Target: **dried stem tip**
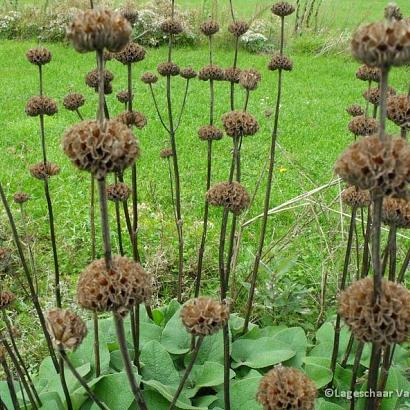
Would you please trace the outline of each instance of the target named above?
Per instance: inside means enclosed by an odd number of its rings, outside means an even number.
[[[33,64],[39,66],[47,64],[51,61],[52,57],[52,55],[50,51],[46,48],[42,47],[36,47],[38,48],[33,48],[27,51],[26,56],[28,61]]]
[[[250,200],[249,194],[246,190],[240,183],[235,181],[231,182],[225,182],[219,183],[215,185],[209,189],[206,195],[207,200],[210,205],[223,207],[236,215],[238,215],[249,206]]]

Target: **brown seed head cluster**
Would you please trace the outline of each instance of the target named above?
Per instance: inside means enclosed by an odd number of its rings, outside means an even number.
[[[175,35],[179,34],[183,32],[183,28],[181,22],[178,21],[174,19],[167,19],[161,23],[160,27],[163,32],[168,35]]]
[[[380,68],[376,67],[371,67],[367,65],[362,65],[357,69],[356,74],[356,78],[360,80],[369,82],[370,81],[379,83],[381,78],[381,72]]]
[[[123,90],[116,94],[117,99],[120,103],[124,103],[125,104],[129,102],[130,101],[129,94],[128,90]],[[131,100],[133,99],[133,95],[131,95]]]
[[[145,83],[146,84],[153,84],[157,82],[158,81],[158,77],[154,74],[150,72],[145,72],[141,77],[141,81]]]
[[[209,19],[211,20],[206,21],[201,24],[200,29],[203,34],[207,36],[211,36],[217,33],[220,29],[219,25],[216,21]]]
[[[128,126],[114,120],[110,120],[105,123],[104,129],[101,129],[96,121],[83,121],[75,125],[66,132],[63,139],[63,148],[65,153],[77,168],[84,170],[91,172],[98,179],[102,179],[110,172],[121,171],[133,164],[139,155],[139,148],[138,143]]]
[[[13,197],[14,202],[17,204],[22,204],[26,202],[30,199],[30,195],[28,193],[22,192],[16,192]]]
[[[26,114],[33,117],[41,115],[45,115],[52,116],[58,112],[57,104],[54,100],[48,97],[44,96],[35,96],[30,98],[26,105],[25,110]]]
[[[356,136],[368,136],[373,134],[377,132],[378,128],[378,123],[376,119],[369,117],[364,116],[366,115],[357,116],[352,118],[348,125],[348,129]]]
[[[181,319],[188,332],[196,336],[208,336],[216,333],[226,324],[229,319],[229,309],[227,305],[211,298],[207,297],[198,297],[187,302],[181,310]]]
[[[407,185],[410,181],[410,148],[407,142],[401,138],[392,138],[388,135],[383,143],[378,136],[370,136],[359,140],[351,145],[341,156],[337,161],[335,165],[335,172],[344,180],[351,185],[356,186],[363,190],[370,190],[372,194],[379,196],[381,195],[403,197],[407,192]]]
[[[0,292],[0,309],[6,309],[14,302],[16,298],[15,294],[9,291],[4,291]]]
[[[223,136],[223,131],[218,128],[212,125],[207,125],[202,127],[198,130],[199,139],[206,141],[220,140]]]
[[[399,21],[403,19],[403,15],[399,7],[395,4],[390,4],[385,8],[384,13],[384,15],[387,20],[394,20],[392,19]]]
[[[165,159],[169,158],[173,156],[173,153],[172,148],[165,148],[160,151],[160,157],[164,159]]]
[[[30,170],[30,174],[35,178],[40,180],[44,180],[51,177],[58,175],[60,172],[60,167],[56,164],[48,161],[46,165],[42,162],[39,163],[31,166],[29,170]]]
[[[75,111],[77,110],[84,105],[85,101],[85,99],[83,95],[78,93],[71,93],[64,97],[63,104],[66,109],[71,111]]]
[[[278,2],[273,5],[271,10],[273,14],[274,14],[280,17],[284,17],[292,14],[295,10],[294,6],[286,2]]]
[[[115,59],[125,65],[135,63],[144,60],[146,52],[144,48],[138,44],[133,42],[129,42],[124,48],[121,52],[115,54]]]
[[[106,50],[104,50],[103,57],[105,62],[110,61],[114,59],[116,55],[116,53],[113,53]]]
[[[126,111],[121,113],[116,117],[116,120],[130,127],[134,126],[140,129],[144,128],[147,123],[147,119],[142,113],[135,111],[132,112]]]
[[[272,71],[276,70],[281,69],[285,71],[292,71],[293,67],[293,63],[291,59],[284,55],[276,54],[278,55],[274,55],[268,65],[268,69]]]
[[[249,24],[245,21],[242,21],[238,20],[236,21],[231,23],[228,27],[228,31],[234,35],[236,37],[240,37],[246,33],[249,29],[250,28]]]
[[[77,296],[78,302],[83,308],[99,312],[114,311],[124,316],[134,305],[147,302],[151,298],[152,292],[152,281],[151,277],[141,266],[141,265],[126,257],[118,256],[113,256],[113,268],[109,271],[107,271],[104,259],[97,260],[91,263],[81,274],[78,282],[77,291]]]
[[[346,112],[353,117],[362,116],[364,115],[364,111],[362,107],[358,104],[352,104],[346,108]]]
[[[349,187],[344,189],[341,194],[341,198],[344,203],[351,207],[360,208],[369,206],[371,202],[370,192],[366,190],[361,190],[354,186]]]
[[[224,69],[224,80],[233,83],[239,83],[241,71],[241,69],[233,67],[229,67],[229,68]]]
[[[259,125],[256,119],[252,115],[247,112],[237,111],[234,111],[227,113],[222,116],[222,122],[225,130],[228,135],[232,137],[238,137],[251,136],[256,134],[259,129]]]
[[[108,200],[115,202],[123,202],[127,201],[130,195],[131,191],[127,184],[119,182],[114,184],[109,185],[106,189],[107,195]]]
[[[400,95],[396,96],[393,96],[388,99],[387,106],[387,117],[397,125],[403,128],[410,129],[410,98],[406,95]]]
[[[97,92],[98,92],[99,86],[99,70],[95,69],[91,71],[86,75],[85,80],[86,85],[92,88]],[[107,94],[111,94],[112,90],[112,86],[111,83],[114,79],[114,75],[109,71],[108,70],[104,70],[104,93]]]
[[[43,47],[37,47],[31,49],[27,51],[26,56],[28,61],[33,64],[39,66],[47,64],[51,61],[52,57],[51,53],[47,48]]]
[[[399,198],[394,198],[388,197],[383,199],[382,218],[383,222],[387,225],[392,226],[399,228],[410,229],[410,204],[407,199]]]
[[[378,87],[374,87],[367,90],[363,92],[363,97],[372,104],[375,105],[379,105],[380,101],[381,93]],[[396,91],[393,87],[388,87],[387,93],[387,97],[390,97],[396,95]]]
[[[165,76],[175,76],[179,75],[180,71],[180,69],[178,65],[172,62],[163,62],[165,63],[161,63],[157,66],[157,70],[160,75]]]
[[[315,406],[315,401],[317,394],[317,390],[314,383],[300,370],[293,368],[277,366],[264,375],[260,383],[257,395],[257,399],[262,406],[264,410],[314,410]]]
[[[191,67],[187,67],[180,70],[180,76],[185,79],[189,80],[195,78],[197,75],[196,71]]]
[[[67,31],[67,37],[72,43],[74,47],[77,51],[82,53],[106,49],[111,52],[118,52],[122,50],[129,41],[132,30],[131,25],[120,13],[106,9],[97,8],[79,12],[70,25]]]
[[[126,7],[122,9],[121,10],[121,15],[132,25],[130,26],[134,26],[138,19],[138,11],[130,7]]]
[[[362,342],[374,342],[383,346],[387,346],[395,343],[399,344],[405,342],[408,338],[410,330],[410,291],[401,285],[394,282],[382,279],[382,290],[380,298],[374,304],[374,287],[372,278],[368,277],[355,282],[351,286],[341,293],[339,300],[339,313],[349,327],[355,337]]]
[[[258,70],[252,69],[248,69],[250,70],[243,70],[240,75],[239,78],[239,82],[241,86],[245,89],[249,91],[253,91],[254,90],[258,87],[259,83],[261,80],[261,75]]]
[[[53,344],[57,349],[62,347],[63,348],[72,351],[76,349],[83,341],[87,334],[87,328],[85,322],[77,315],[73,312],[67,309],[62,309],[56,308],[48,311],[46,316],[47,322],[47,328],[52,340]]]
[[[215,185],[209,189],[206,195],[207,200],[210,205],[223,207],[227,209],[236,215],[238,215],[249,206],[250,200],[249,194],[246,190],[240,183],[234,181],[232,182],[225,182],[219,183]]]
[[[218,66],[213,64],[211,65],[205,66],[200,69],[198,76],[199,79],[203,81],[207,81],[211,80],[216,81],[221,81],[225,79],[224,70]]]

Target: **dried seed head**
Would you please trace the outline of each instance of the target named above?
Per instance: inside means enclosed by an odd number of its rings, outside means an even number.
[[[158,77],[154,74],[150,72],[145,72],[141,77],[141,81],[145,83],[146,84],[154,84],[158,81]]]
[[[366,190],[361,190],[354,186],[351,186],[344,189],[341,194],[341,198],[344,203],[351,207],[360,208],[369,206],[371,202],[370,192]]]
[[[382,279],[382,291],[379,299],[374,302],[374,287],[372,278],[368,277],[355,282],[348,288],[342,292],[339,298],[339,313],[349,327],[355,337],[359,340],[365,342],[374,342],[383,346],[387,346],[396,343],[402,343],[407,340],[410,330],[410,292],[403,286],[394,282]]]
[[[109,185],[106,189],[107,195],[107,199],[114,202],[123,202],[127,201],[130,195],[131,191],[127,184],[119,182],[114,184]]]
[[[25,110],[26,114],[33,117],[41,115],[45,115],[52,116],[58,112],[57,104],[54,100],[48,97],[44,96],[35,96],[30,98],[26,105]]]
[[[160,157],[164,159],[165,159],[169,158],[173,156],[173,153],[172,148],[165,148],[160,151]]]
[[[85,322],[80,317],[70,310],[64,309],[56,308],[48,311],[46,316],[47,322],[47,328],[52,340],[54,347],[58,349],[60,347],[72,351],[79,347],[87,334],[87,328]]]
[[[200,69],[198,76],[199,79],[203,81],[207,81],[211,80],[216,81],[220,81],[224,80],[225,76],[224,74],[224,70],[218,66],[213,64],[211,65],[205,66]]]
[[[51,177],[58,175],[60,172],[60,167],[56,164],[51,162],[47,162],[46,166],[43,162],[30,166],[30,174],[35,178],[40,180],[44,180]]]
[[[271,10],[273,14],[278,15],[276,16],[284,17],[292,14],[295,10],[294,6],[286,2],[278,2],[273,5]]]
[[[98,312],[115,311],[124,316],[134,305],[147,302],[151,298],[152,292],[152,280],[150,275],[137,263],[128,258],[120,256],[114,256],[112,270],[107,271],[104,259],[97,260],[91,263],[81,274],[78,282],[77,291],[77,296],[78,302],[83,308]]]
[[[70,25],[67,31],[67,37],[72,43],[74,47],[77,51],[82,53],[87,52],[106,49],[111,52],[118,52],[122,50],[129,41],[132,30],[130,23],[119,13],[110,10],[99,8],[79,12]]]
[[[381,78],[381,72],[380,68],[376,67],[371,67],[367,65],[362,65],[357,69],[356,74],[356,78],[363,81],[371,81],[379,83]]]
[[[85,80],[86,85],[98,91],[99,83],[99,70],[95,69],[91,71],[86,75]],[[104,70],[104,84],[106,88],[113,80],[114,79],[114,75],[109,71],[108,70]]]
[[[71,111],[75,111],[79,109],[80,107],[84,105],[85,101],[85,99],[83,95],[78,93],[71,93],[64,97],[63,104],[66,109]]]
[[[16,192],[13,197],[14,202],[17,204],[22,204],[26,202],[30,199],[30,195],[28,193],[22,192]]]
[[[211,36],[215,34],[219,31],[220,28],[218,23],[216,21],[209,19],[211,20],[206,21],[201,24],[200,29],[203,34],[207,36]]]
[[[247,22],[243,21],[234,21],[236,22],[232,22],[228,27],[228,31],[237,37],[241,37],[243,35],[248,31],[250,26],[249,25]]]
[[[364,115],[364,111],[362,107],[358,104],[352,104],[346,108],[346,112],[353,117],[362,116]]]
[[[147,124],[147,120],[145,116],[141,113],[136,111],[130,112],[126,111],[119,114],[116,118],[116,120],[130,127],[134,126],[140,129],[144,128]]]
[[[410,181],[410,148],[407,142],[401,138],[392,138],[386,135],[385,142],[380,141],[379,136],[370,136],[359,140],[351,145],[341,156],[337,161],[335,165],[335,172],[344,180],[348,183],[364,190],[370,190],[372,194],[378,196],[382,195],[391,196],[404,196],[407,191],[407,185]]]
[[[348,129],[356,136],[368,136],[373,134],[377,132],[378,128],[378,123],[376,119],[362,115],[352,118],[348,125]]]
[[[222,116],[222,122],[225,130],[228,136],[234,137],[238,137],[251,136],[256,134],[259,129],[259,125],[256,119],[250,114],[246,112],[238,111],[234,111],[227,113]]]
[[[16,298],[15,294],[9,291],[3,291],[1,292],[0,293],[0,310],[2,309],[6,309],[14,302]]]
[[[258,87],[259,83],[261,80],[261,75],[258,70],[252,69],[248,69],[250,70],[243,70],[240,75],[239,80],[240,85],[245,89],[249,91],[253,91],[254,90]]]
[[[144,60],[146,52],[144,48],[138,44],[133,42],[129,42],[124,48],[123,50],[115,55],[115,59],[125,65],[135,63]]]
[[[219,183],[215,185],[209,189],[206,195],[207,200],[210,205],[223,207],[227,209],[236,215],[239,215],[242,211],[248,207],[250,202],[250,198],[248,193],[244,187],[240,183],[233,181],[235,182],[225,182]]]
[[[216,333],[229,321],[229,307],[225,304],[208,297],[198,297],[187,302],[181,310],[181,319],[188,332],[196,336],[208,336]]]
[[[365,64],[378,67],[395,66],[401,66],[410,62],[410,24],[403,21],[391,21],[389,22],[383,21],[374,23],[361,27],[354,33],[351,44],[352,53],[355,58]]]
[[[139,148],[138,143],[130,129],[126,125],[114,120],[110,120],[105,123],[104,129],[101,129],[96,121],[83,121],[75,125],[66,132],[63,139],[63,148],[65,153],[77,168],[91,172],[97,179],[101,179],[105,177],[107,173],[121,171],[133,164],[139,155]]]
[[[175,76],[179,75],[180,71],[180,69],[178,65],[172,62],[163,62],[165,63],[161,63],[157,66],[157,70],[160,75],[165,76]]]
[[[126,7],[120,10],[121,14],[131,25],[132,26],[134,26],[138,19],[138,11],[130,7]]]
[[[51,61],[52,57],[51,53],[47,48],[41,47],[37,47],[31,49],[27,51],[26,56],[28,61],[33,64],[39,66],[47,64]]]
[[[110,61],[114,59],[116,55],[116,53],[113,53],[106,50],[104,50],[103,55],[103,57],[105,62]]]
[[[410,129],[410,98],[406,95],[400,95],[396,96],[388,97],[387,106],[387,117],[397,125],[403,128]]]
[[[407,199],[386,197],[383,201],[382,217],[382,221],[387,225],[392,226],[399,228],[410,229],[410,204]]]
[[[195,78],[197,75],[196,71],[192,68],[190,67],[186,67],[188,68],[181,69],[180,72],[180,76],[183,78],[188,80],[191,79]]]
[[[174,19],[168,19],[161,23],[160,27],[163,32],[168,35],[175,35],[179,34],[183,32],[182,24],[178,21]]]
[[[380,99],[381,93],[378,87],[374,87],[367,90],[363,92],[363,97],[372,104],[375,105],[379,105],[380,103]],[[396,91],[393,87],[388,87],[387,93],[387,97],[393,96],[396,95]]]
[[[223,131],[218,128],[212,125],[207,125],[202,127],[201,127],[198,132],[199,137],[200,139],[205,141],[212,140],[218,140],[222,139],[223,135]]]
[[[229,68],[224,69],[224,80],[233,83],[239,83],[241,71],[241,69],[233,67],[229,67]]]
[[[387,20],[394,20],[392,19],[399,21],[403,19],[403,15],[400,9],[401,8],[396,5],[397,4],[391,3],[385,8],[384,13],[384,15]]]
[[[117,100],[121,103],[128,103],[130,99],[129,98],[129,94],[128,90],[124,90],[116,94]],[[133,95],[131,95],[131,100],[133,99]]]
[[[280,69],[287,71],[292,71],[293,67],[293,63],[291,59],[284,55],[276,54],[278,55],[274,55],[268,65],[268,69],[272,71],[274,71]]]
[[[293,368],[277,366],[264,375],[260,383],[256,398],[265,410],[280,410],[284,409],[293,410],[314,410],[315,406],[315,401],[317,394],[317,390],[314,383],[300,370]]]

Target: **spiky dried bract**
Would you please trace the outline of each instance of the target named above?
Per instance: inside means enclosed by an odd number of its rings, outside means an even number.
[[[224,69],[224,80],[233,83],[239,83],[241,71],[241,69],[233,67],[229,67],[229,68]]]
[[[388,66],[399,66],[410,63],[410,24],[404,21],[380,21],[364,26],[358,29],[354,34],[351,43],[352,54],[358,60],[365,64],[382,68]]]
[[[67,30],[67,37],[72,43],[74,47],[77,51],[82,53],[106,49],[111,52],[118,52],[122,50],[129,41],[132,30],[131,24],[120,13],[106,9],[100,8],[97,8],[79,12],[70,25]]]
[[[197,75],[196,71],[191,67],[187,67],[180,70],[180,76],[183,78],[188,80],[191,79],[195,78]]]
[[[0,309],[6,309],[15,301],[16,297],[16,296],[13,292],[7,291],[3,291],[1,292],[0,293]]]
[[[380,99],[381,93],[379,88],[378,87],[374,87],[367,90],[363,92],[363,97],[372,104],[375,105],[379,105],[380,103]],[[396,95],[396,91],[393,87],[388,87],[387,92],[387,97],[390,97]]]
[[[124,316],[134,305],[148,302],[152,294],[152,282],[151,275],[144,270],[141,265],[126,257],[120,256],[113,256],[113,268],[109,271],[107,271],[104,259],[94,261],[81,273],[77,287],[77,298],[78,302],[83,308],[98,312],[115,311]]]
[[[13,197],[13,199],[16,204],[22,204],[26,202],[30,199],[30,195],[28,193],[24,192],[16,192]]]
[[[261,380],[257,394],[257,399],[262,406],[264,410],[314,410],[317,391],[314,382],[309,379],[303,372],[298,369],[280,366],[277,366],[268,372]]]
[[[352,104],[346,108],[346,112],[353,117],[362,116],[364,115],[364,111],[362,107],[358,104]]]
[[[180,71],[180,69],[178,65],[172,62],[163,62],[165,63],[161,63],[157,66],[157,70],[160,75],[165,76],[175,76],[179,75]]]
[[[276,70],[281,69],[285,71],[292,71],[293,67],[293,63],[291,59],[284,55],[276,54],[271,59],[271,60],[268,65],[268,69],[272,71]]]
[[[208,125],[201,127],[198,132],[199,138],[202,140],[207,141],[218,140],[222,139],[223,135],[223,131],[218,128],[212,125]]]
[[[203,81],[207,81],[211,80],[216,81],[220,81],[224,80],[225,76],[224,74],[224,70],[218,66],[214,64],[210,64],[212,65],[205,66],[201,68],[198,74],[198,78]]]
[[[215,21],[211,19],[206,21],[201,24],[200,29],[203,34],[207,36],[211,36],[215,34],[219,31],[220,28],[218,23]]]
[[[410,204],[407,199],[399,198],[394,198],[388,197],[383,200],[382,216],[382,220],[386,225],[393,226],[399,228],[410,229]]]
[[[65,153],[77,168],[91,172],[97,179],[101,179],[105,177],[107,173],[121,171],[133,164],[139,155],[139,148],[138,143],[130,129],[125,125],[120,122],[111,119],[104,124],[104,129],[101,129],[99,125],[96,121],[83,121],[75,125],[66,132],[63,139],[63,148]]]
[[[388,99],[387,104],[387,117],[397,125],[403,128],[410,129],[410,98],[406,95],[400,95],[396,96],[393,96]]]
[[[280,17],[285,17],[291,15],[295,10],[294,6],[286,2],[278,2],[273,5],[271,9],[272,13]]]
[[[31,49],[27,51],[26,56],[28,61],[33,64],[39,66],[47,64],[51,61],[52,57],[51,53],[47,48],[43,47],[37,47]]]
[[[107,199],[114,202],[123,202],[127,201],[130,195],[131,191],[127,184],[120,182],[118,183],[112,184],[107,187],[106,190],[107,195]]]
[[[380,68],[376,67],[371,67],[367,65],[362,65],[357,69],[356,74],[356,78],[363,81],[370,81],[379,83],[380,81],[381,76],[381,72]]]
[[[351,207],[360,208],[369,206],[371,202],[370,194],[368,190],[361,190],[354,186],[351,186],[346,188],[342,191],[341,196],[342,202],[346,204]]]
[[[372,278],[368,277],[355,282],[348,288],[342,292],[339,298],[339,313],[349,327],[356,339],[365,343],[369,342],[373,342],[383,346],[402,343],[408,340],[410,329],[410,292],[403,286],[394,282],[382,279],[382,290],[378,300],[374,301],[374,287]]]
[[[229,308],[227,304],[208,297],[197,297],[199,298],[192,299],[185,304],[181,310],[181,317],[183,325],[185,326],[188,332],[195,336],[209,336],[218,332],[229,320]]]
[[[120,10],[121,14],[132,26],[137,22],[139,14],[138,15],[138,11],[130,7],[126,7]]]
[[[368,136],[373,134],[377,132],[378,128],[378,122],[375,118],[367,117],[364,115],[360,115],[352,118],[348,125],[348,129],[356,136]]]
[[[45,115],[52,116],[58,112],[57,104],[54,100],[48,97],[44,96],[35,96],[30,98],[26,105],[25,110],[26,114],[33,117],[41,115]]]
[[[248,23],[245,21],[238,21],[240,20],[233,22],[228,26],[228,31],[237,37],[241,37],[243,35],[248,31],[250,27]]]
[[[249,69],[247,70],[243,70],[240,75],[239,80],[240,85],[245,89],[249,91],[253,91],[254,90],[258,87],[259,83],[261,80],[261,75],[259,71],[255,69]]]
[[[236,215],[238,215],[249,206],[250,200],[249,194],[246,190],[240,183],[234,181],[232,182],[225,182],[219,183],[215,185],[209,189],[206,195],[207,200],[210,205],[223,207],[227,209]]]
[[[75,313],[67,309],[54,308],[47,312],[46,319],[47,329],[51,337],[54,347],[58,349],[58,348],[62,347],[67,350],[73,351],[80,346],[87,334],[87,328],[85,322]]]
[[[364,190],[370,190],[373,195],[380,196],[384,195],[398,197],[405,196],[408,190],[407,185],[410,181],[410,148],[408,143],[402,138],[393,138],[387,135],[384,142],[381,141],[378,136],[372,136],[361,139],[354,143],[340,156],[335,165],[335,172],[344,180],[351,185],[356,186]]]
[[[95,69],[86,74],[85,81],[86,85],[98,91],[99,83],[99,70]],[[109,85],[113,81],[114,77],[114,75],[108,70],[104,70],[103,74],[104,76],[104,83],[105,87]]]
[[[179,34],[183,32],[183,28],[181,22],[178,21],[170,18],[171,19],[167,19],[161,23],[160,27],[162,31],[166,34],[171,35],[175,35]]]
[[[85,99],[83,95],[79,93],[70,93],[64,97],[63,104],[66,109],[71,111],[75,111],[77,110],[84,105],[85,101]]]
[[[396,4],[392,3],[386,7],[384,11],[384,15],[387,20],[397,20],[399,21],[403,19],[403,15],[400,8]]]
[[[259,125],[256,119],[252,115],[247,112],[239,111],[234,111],[227,113],[222,116],[222,122],[225,130],[228,135],[232,137],[238,137],[251,136],[256,134],[259,129]]]
[[[173,156],[173,152],[172,148],[165,148],[160,151],[160,157],[164,159],[165,159],[169,158]]]
[[[118,101],[121,103],[127,103],[130,101],[129,94],[128,90],[124,90],[119,92],[118,92],[116,96]],[[131,95],[131,100],[133,99],[133,95]]]
[[[31,166],[29,170],[30,170],[30,174],[35,178],[40,180],[44,180],[51,177],[58,175],[60,172],[60,168],[57,164],[50,162],[48,162],[45,164],[42,162],[39,163]]]
[[[135,63],[144,60],[146,53],[145,49],[137,43],[131,42],[125,46],[123,50],[115,55],[115,59],[125,65]]]
[[[154,74],[150,72],[145,72],[141,77],[141,81],[145,83],[146,84],[154,84],[158,81],[158,77]]]
[[[116,118],[116,120],[128,126],[134,126],[140,129],[144,128],[145,127],[147,123],[147,119],[142,113],[135,111],[131,112],[127,111],[119,114]]]

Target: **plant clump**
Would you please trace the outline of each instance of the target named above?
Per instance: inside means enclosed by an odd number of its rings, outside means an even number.
[[[58,112],[57,104],[54,100],[48,97],[44,96],[32,96],[26,104],[25,111],[27,115],[33,117],[41,115],[45,115],[52,116]]]
[[[210,188],[206,194],[206,198],[209,204],[215,206],[220,206],[226,209],[236,215],[238,215],[242,212],[249,206],[250,202],[250,198],[248,193],[246,190],[239,182],[234,181],[232,182],[225,182],[219,183]]]

